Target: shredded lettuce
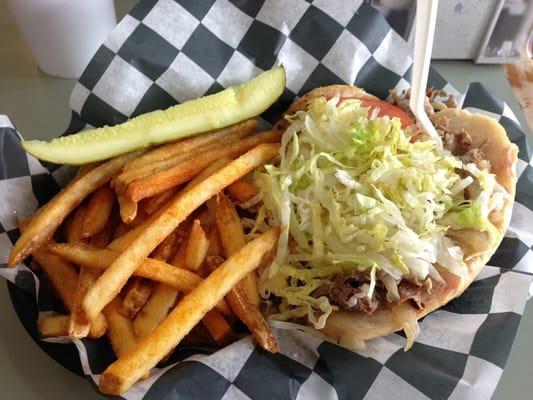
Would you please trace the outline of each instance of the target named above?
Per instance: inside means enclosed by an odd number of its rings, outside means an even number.
[[[454,229],[472,229],[482,231],[487,231],[490,223],[487,218],[483,216],[480,203],[474,203],[465,207],[458,206],[457,209],[451,210],[439,221],[440,224],[447,225]]]
[[[397,118],[378,117],[356,100],[345,100],[338,104],[338,97],[328,101],[321,99],[314,100],[306,112],[301,111],[288,118],[290,123],[282,138],[279,165],[269,165],[254,176],[263,200],[259,221],[252,230],[256,233],[269,224],[281,226],[275,262],[262,273],[260,287],[263,297],[274,295],[281,298],[280,313],[270,317],[282,320],[307,317],[318,330],[324,327],[327,316],[337,308],[324,296],[317,298],[312,293],[319,287],[332,281],[337,274],[354,269],[368,275],[370,284],[364,286],[369,297],[375,292],[377,278],[383,281],[390,299],[399,296],[392,287],[406,277],[422,281],[429,276],[438,281],[442,279],[433,264],[438,264],[455,274],[464,274],[466,269],[461,248],[445,237],[448,228],[490,229],[487,210],[499,202],[493,198],[495,180],[491,175],[477,170],[474,174],[489,193],[482,193],[480,201],[466,201],[462,191],[472,182],[472,178],[462,179],[455,170],[464,167],[463,163],[433,141],[412,142]]]

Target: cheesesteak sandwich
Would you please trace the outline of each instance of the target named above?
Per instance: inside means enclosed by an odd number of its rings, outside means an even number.
[[[250,233],[254,235],[267,230],[270,225],[280,225],[281,233],[274,263],[261,272],[260,287],[262,297],[268,301],[270,319],[299,324],[299,328],[323,335],[345,347],[360,348],[365,341],[403,329],[407,337],[406,350],[411,346],[418,332],[417,320],[459,296],[472,282],[497,248],[509,223],[516,183],[515,168],[517,149],[509,140],[502,126],[490,118],[438,103],[437,111],[431,109],[431,118],[440,136],[440,140],[431,139],[417,128],[405,107],[406,101],[395,96],[397,106],[381,100],[354,86],[334,85],[316,89],[294,102],[274,128],[283,133],[279,161],[253,176],[260,189],[262,202]]]

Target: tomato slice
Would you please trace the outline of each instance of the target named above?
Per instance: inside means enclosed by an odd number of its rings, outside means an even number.
[[[361,100],[363,106],[368,107],[372,109],[379,109],[378,116],[388,116],[392,118],[396,117],[400,119],[403,128],[412,125],[414,122],[409,115],[399,108],[387,102],[382,100],[366,99]]]
[[[378,116],[388,116],[391,118],[396,117],[400,119],[402,127],[406,127],[415,123],[410,116],[401,109],[385,101],[376,99],[364,98],[359,98],[363,106],[368,107],[372,109],[379,109]],[[347,99],[354,98],[352,97],[341,97],[340,101]]]

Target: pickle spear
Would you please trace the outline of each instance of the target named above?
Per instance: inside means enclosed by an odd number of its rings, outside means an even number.
[[[59,164],[80,165],[106,159],[157,144],[173,141],[204,132],[232,125],[259,115],[275,102],[284,90],[286,78],[284,68],[280,66],[267,71],[243,84],[228,88],[218,93],[185,102],[171,107],[165,110],[158,110],[138,116],[118,125],[98,128],[54,139],[49,142],[34,140],[21,142],[26,151],[39,159]]]

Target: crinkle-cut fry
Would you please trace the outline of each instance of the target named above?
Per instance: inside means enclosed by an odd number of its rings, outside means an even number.
[[[85,204],[78,207],[74,212],[68,227],[66,235],[67,242],[71,243],[82,242],[86,240],[83,237],[83,224],[85,220],[86,208]]]
[[[142,208],[147,215],[151,215],[158,210],[166,203],[172,198],[176,195],[179,189],[177,188],[171,188],[154,196],[143,199]]]
[[[233,337],[233,332],[230,325],[219,311],[213,309],[206,313],[202,319],[202,323],[206,328],[213,339],[218,345],[224,345],[230,342]]]
[[[117,297],[110,302],[103,310],[103,312],[109,324],[108,332],[107,333],[114,352],[118,358],[130,349],[133,348],[137,340],[133,328],[132,321],[119,312],[121,305],[119,298]]]
[[[104,306],[116,296],[139,265],[154,249],[157,245],[193,212],[210,198],[236,180],[272,159],[279,153],[279,144],[261,144],[252,149],[186,192],[176,196],[151,225],[146,228],[141,236],[136,238],[105,271],[89,291],[83,302],[83,308],[89,319],[95,318]]]
[[[17,241],[11,251],[8,262],[9,266],[13,267],[19,264],[31,253],[45,244],[52,236],[68,215],[89,195],[96,189],[110,180],[122,167],[127,161],[139,153],[131,153],[110,160],[98,166],[73,183],[69,185],[48,202],[44,210],[34,217]]]
[[[229,198],[220,192],[217,197],[216,222],[223,249],[226,257],[230,256],[244,246],[246,242],[244,230],[236,210]],[[245,277],[239,284],[242,292],[246,293],[247,299],[253,306],[259,308],[260,302],[259,294],[257,284],[257,278],[254,271]]]
[[[107,185],[103,185],[92,194],[89,199],[87,204],[85,216],[82,227],[82,238],[88,238],[94,236],[104,229],[112,212],[115,200],[115,195],[112,189]]]
[[[92,325],[87,319],[81,307],[81,302],[87,291],[94,283],[100,275],[101,271],[84,266],[80,266],[77,285],[74,298],[74,303],[71,310],[70,319],[67,327],[68,331],[68,336],[76,338],[83,338],[89,335],[92,337],[98,337],[102,336],[107,328],[107,320],[104,326],[102,323]],[[113,221],[108,221],[105,227],[97,234],[90,238],[90,244],[96,247],[105,247],[110,240]]]
[[[120,193],[118,193],[117,196],[120,211],[120,215],[123,222],[127,224],[131,224],[135,219],[137,215],[138,209],[138,202],[134,201]]]
[[[45,273],[52,286],[67,309],[71,311],[75,305],[75,293],[78,281],[78,274],[73,266],[70,262],[59,256],[40,250],[32,253],[34,259]],[[107,322],[101,313],[98,313],[93,322],[89,334],[92,337],[98,337],[104,334]]]
[[[151,281],[138,277],[134,277],[130,280],[130,284],[126,286],[125,291],[119,312],[126,317],[132,320],[146,303],[152,294],[154,289],[154,286]]]
[[[135,346],[128,351],[106,369],[101,377],[99,388],[103,393],[117,395],[123,393],[128,389],[163,358],[181,341],[216,303],[227,294],[230,289],[248,273],[261,265],[267,257],[271,257],[277,241],[279,229],[273,228],[250,242],[226,261],[214,271],[192,291],[184,297],[159,326],[150,334],[140,339]]]
[[[156,286],[152,295],[141,310],[139,312],[133,322],[135,334],[139,337],[145,336],[152,332],[165,318],[175,304],[179,294],[178,290],[167,285],[159,283]]]
[[[160,146],[130,161],[124,167],[124,171],[135,169],[161,161],[181,154],[185,155],[189,154],[192,150],[208,146],[219,143],[223,144],[230,140],[234,140],[251,134],[255,130],[257,123],[256,119],[251,119],[228,127],[189,138]]]
[[[67,329],[70,317],[69,315],[54,315],[52,316],[48,316],[40,317],[38,321],[38,327],[40,335],[44,337],[48,337],[67,336],[68,332]]]
[[[279,142],[280,138],[279,134],[269,131],[265,131],[230,143],[225,146],[210,149],[191,159],[184,160],[174,166],[160,171],[143,178],[132,181],[126,186],[125,195],[134,201],[138,201],[146,197],[149,197],[175,186],[179,185],[187,181],[199,173],[214,161],[220,158],[233,158],[242,154],[257,145],[263,143],[272,143]]]
[[[240,203],[245,203],[249,201],[259,194],[259,190],[243,178],[241,178],[228,186],[227,191],[231,198]]]
[[[195,272],[199,270],[203,263],[209,247],[209,241],[204,231],[201,226],[200,222],[197,218],[193,223],[190,233],[185,252],[185,267],[190,270]]]

